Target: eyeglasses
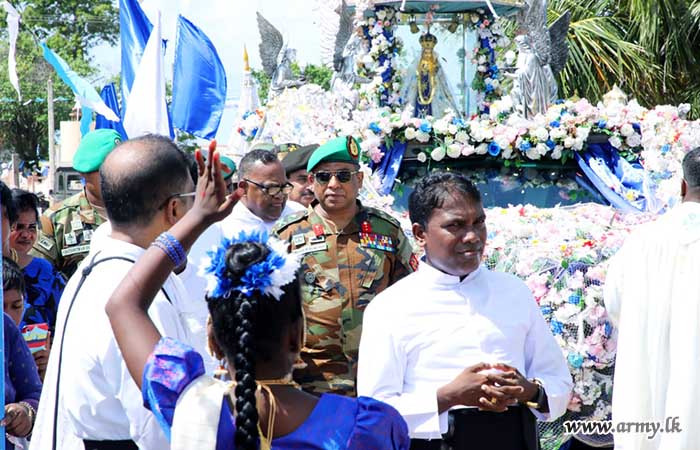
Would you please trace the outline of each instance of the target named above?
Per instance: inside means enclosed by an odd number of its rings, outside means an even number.
[[[356,174],[360,171],[340,170],[335,172],[329,171],[319,171],[314,173],[313,176],[316,181],[321,184],[328,184],[335,175],[338,181],[342,183],[346,183],[350,182],[354,174]]]
[[[11,230],[17,232],[21,232],[26,231],[32,233],[36,233],[38,228],[36,222],[34,223],[30,223],[26,224],[20,223],[16,223],[11,226]]]
[[[276,196],[280,194],[287,195],[293,190],[293,185],[287,181],[284,185],[265,185],[256,182],[249,179],[242,179],[245,181],[254,185],[260,189],[263,193],[269,196]]]
[[[196,192],[191,192],[187,193],[183,193],[173,194],[165,198],[163,202],[161,204],[158,209],[162,209],[171,199],[176,198],[181,198],[194,197],[196,194]]]

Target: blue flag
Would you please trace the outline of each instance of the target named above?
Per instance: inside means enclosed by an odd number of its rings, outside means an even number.
[[[153,27],[148,18],[141,8],[138,0],[120,0],[119,4],[120,16],[121,63],[121,82],[122,102],[123,110],[126,110],[127,99],[135,78],[143,52]]]
[[[174,126],[204,139],[211,139],[215,137],[223,113],[227,90],[227,84],[225,71],[214,45],[202,31],[184,17],[179,16],[176,48],[175,53],[171,113]]]
[[[120,120],[114,111],[109,108],[103,101],[93,86],[86,80],[81,77],[71,69],[65,61],[48,47],[46,43],[42,43],[43,55],[46,60],[55,70],[57,74],[71,89],[76,96],[83,107],[89,108],[106,117],[116,121]]]
[[[121,116],[121,112],[119,106],[116,89],[113,83],[110,83],[104,86],[100,94],[101,97],[107,106]],[[127,136],[124,130],[122,122],[117,122],[111,121],[99,114],[97,114],[96,119],[95,129],[113,129],[121,134],[123,140],[127,140]]]

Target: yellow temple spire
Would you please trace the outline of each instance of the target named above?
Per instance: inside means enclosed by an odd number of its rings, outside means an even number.
[[[249,57],[248,55],[246,46],[244,44],[244,52],[243,56],[244,62],[244,71],[250,71],[249,61]]]

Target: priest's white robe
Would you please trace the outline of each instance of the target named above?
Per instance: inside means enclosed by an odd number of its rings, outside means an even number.
[[[695,450],[700,449],[700,311],[700,203],[686,201],[654,222],[643,226],[632,234],[611,262],[605,285],[605,302],[610,316],[618,331],[618,347],[613,392],[612,423],[653,421],[661,424],[661,430],[652,439],[649,432],[615,433],[615,450]],[[667,418],[677,417],[682,432],[666,430]]]

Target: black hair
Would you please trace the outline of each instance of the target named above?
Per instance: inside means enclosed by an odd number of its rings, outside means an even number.
[[[290,326],[302,317],[302,311],[299,281],[296,280],[282,287],[283,292],[279,301],[256,291],[249,297],[240,293],[234,293],[228,298],[207,298],[208,306],[212,320],[212,327],[215,340],[235,369],[236,386],[235,391],[236,426],[235,441],[236,448],[240,450],[253,450],[258,448],[259,439],[258,426],[258,412],[256,406],[256,359],[266,361],[280,353],[279,343],[284,333],[288,331]],[[233,244],[226,252],[227,275],[235,285],[240,284],[240,280],[250,266],[264,260],[270,252],[263,243],[242,242]]]
[[[255,149],[246,154],[241,160],[238,169],[240,179],[246,178],[253,169],[254,165],[259,162],[265,165],[267,165],[279,160],[276,154],[272,151],[261,149]]]
[[[20,267],[15,262],[8,258],[3,257],[3,270],[2,274],[3,278],[3,291],[16,290],[24,296],[26,287],[23,273]]]
[[[109,220],[117,225],[146,225],[152,220],[158,210],[169,197],[182,192],[191,176],[190,171],[191,167],[185,154],[167,137],[156,135],[146,135],[120,143],[107,157],[100,169],[102,195]],[[130,151],[129,156],[133,155],[131,167],[127,170],[112,168],[110,162],[125,151]]]
[[[199,174],[199,168],[196,159],[193,154],[189,153],[182,151],[188,162],[189,166],[189,170],[190,176],[195,186],[197,185],[198,178]]]
[[[13,224],[17,221],[18,215],[12,196],[12,193],[10,189],[4,182],[0,181],[0,202],[5,209],[9,220],[10,224]]]
[[[688,152],[683,159],[682,165],[683,171],[683,177],[690,188],[700,188],[700,146]]]
[[[12,197],[16,209],[18,214],[27,211],[33,211],[36,216],[36,220],[39,221],[39,200],[36,194],[20,189],[12,189]]]
[[[436,171],[431,173],[419,181],[409,196],[409,215],[412,223],[417,223],[426,228],[427,224],[434,210],[442,207],[447,197],[456,194],[461,195],[477,203],[481,203],[481,196],[479,191],[474,185],[464,174],[457,172],[446,172]]]

